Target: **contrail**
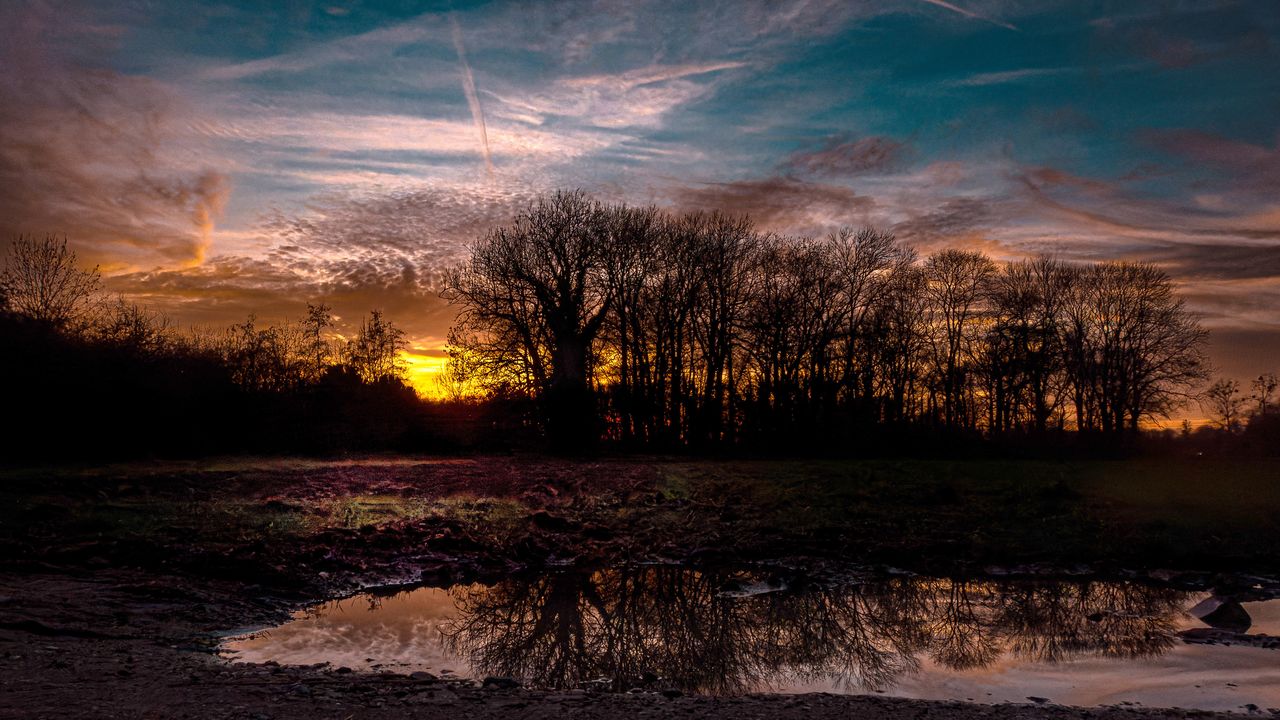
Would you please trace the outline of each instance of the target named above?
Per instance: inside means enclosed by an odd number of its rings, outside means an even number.
[[[493,171],[485,121],[471,69],[467,60],[460,27],[455,17],[451,13],[452,35],[454,44],[461,65],[463,86],[472,117],[480,137],[482,151],[488,177],[492,178]]]
[[[1016,31],[1020,29],[1012,24],[976,13],[957,6],[945,0],[924,0],[922,1],[960,14],[970,18],[988,22],[1001,27]]]

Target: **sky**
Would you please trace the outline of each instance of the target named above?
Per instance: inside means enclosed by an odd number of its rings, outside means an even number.
[[[455,311],[437,296],[440,273],[489,228],[507,221],[539,193],[580,187],[604,200],[749,213],[761,229],[815,236],[845,225],[887,229],[925,254],[943,247],[976,248],[1000,260],[1047,254],[1070,260],[1138,259],[1163,265],[1211,333],[1210,357],[1221,374],[1244,380],[1280,368],[1280,2],[1013,0],[680,0],[442,3],[352,0],[260,2],[3,0],[0,4],[0,186],[0,246],[20,233],[64,235],[83,261],[100,266],[108,287],[187,326],[222,327],[254,313],[265,321],[300,318],[308,301],[331,304],[345,333],[376,307],[409,332],[414,381],[426,387]]]

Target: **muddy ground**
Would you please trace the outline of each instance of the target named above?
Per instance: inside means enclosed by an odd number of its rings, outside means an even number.
[[[1194,712],[1122,709],[1074,710],[1041,705],[989,706],[826,695],[707,698],[652,692],[625,694],[488,687],[428,678],[226,663],[211,652],[221,633],[276,622],[304,603],[387,582],[482,581],[553,564],[601,565],[656,560],[700,565],[744,562],[786,565],[819,576],[851,566],[973,576],[988,573],[1136,576],[1186,587],[1230,589],[1275,571],[1280,543],[1276,464],[1188,467],[1184,464],[918,463],[730,463],[626,459],[586,462],[488,456],[463,459],[369,459],[339,462],[243,460],[5,471],[0,482],[0,717],[396,718],[403,717],[646,717],[1116,717],[1200,715]],[[1233,485],[1237,500],[1224,499],[1223,485]]]

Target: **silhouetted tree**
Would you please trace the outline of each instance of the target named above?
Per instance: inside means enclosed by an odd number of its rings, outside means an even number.
[[[91,329],[92,336],[99,341],[129,350],[140,355],[155,356],[167,353],[177,341],[173,335],[170,321],[166,316],[128,302],[122,297],[118,297],[103,308]]]
[[[449,273],[445,295],[462,309],[449,338],[455,385],[481,389],[495,396],[540,399],[556,447],[581,447],[598,434],[620,440],[655,445],[730,443],[824,446],[865,437],[876,424],[909,433],[927,427],[954,433],[1044,433],[1068,428],[1115,438],[1134,433],[1144,418],[1162,417],[1187,400],[1204,376],[1203,330],[1178,298],[1168,277],[1149,264],[1072,265],[1045,258],[999,265],[979,252],[946,249],[920,261],[889,234],[845,228],[818,240],[755,233],[748,219],[713,213],[670,214],[650,208],[602,205],[577,192],[548,196],[473,247],[467,264]]]
[[[1210,413],[1212,421],[1219,429],[1230,432],[1235,432],[1240,428],[1242,415],[1244,410],[1245,398],[1240,395],[1238,381],[1229,379],[1220,379],[1211,385],[1205,392],[1201,400],[1202,407]]]
[[[828,236],[827,242],[838,284],[838,308],[835,319],[839,325],[834,350],[835,372],[840,384],[843,400],[856,407],[858,418],[874,422],[897,414],[882,412],[877,397],[889,381],[890,373],[882,361],[888,359],[886,354],[888,308],[895,302],[903,271],[916,260],[914,252],[899,245],[893,235],[868,228],[857,230],[845,227]]]
[[[1063,376],[1062,310],[1071,277],[1062,264],[1047,258],[1005,264],[991,279],[989,295],[992,317],[982,358],[982,368],[985,376],[988,407],[988,428],[996,433],[1026,427],[1042,434],[1063,399]]]
[[[1272,397],[1280,387],[1280,376],[1273,372],[1264,373],[1250,383],[1254,394],[1250,397],[1256,402],[1256,415],[1266,415],[1272,408]]]
[[[540,199],[517,217],[511,225],[497,228],[471,249],[470,262],[446,276],[446,296],[463,304],[463,323],[488,336],[480,342],[498,341],[500,348],[515,345],[542,392],[552,443],[561,450],[591,445],[597,433],[592,381],[596,358],[593,345],[613,301],[606,264],[613,243],[603,206],[580,192],[559,192]]]
[[[332,362],[332,347],[325,333],[334,325],[330,307],[322,303],[318,305],[307,303],[307,311],[301,327],[302,340],[300,350],[302,357],[302,370],[303,380],[308,383],[318,382]]]
[[[1076,400],[1077,428],[1101,431],[1109,435],[1135,434],[1142,419],[1164,417],[1191,397],[1191,390],[1207,377],[1207,364],[1202,351],[1207,334],[1173,291],[1172,282],[1164,272],[1149,264],[1110,262],[1083,269],[1072,280],[1072,291],[1067,303],[1068,326],[1066,334],[1070,372]]]
[[[67,247],[67,242],[48,235],[40,240],[27,236],[19,236],[10,246],[0,281],[9,306],[13,312],[61,330],[78,330],[89,324],[102,283],[98,269],[85,270],[78,267],[76,254]]]
[[[947,428],[972,427],[975,421],[971,399],[970,370],[977,357],[978,340],[984,320],[985,302],[995,267],[990,259],[978,252],[949,249],[930,256],[925,263],[926,288],[932,312],[932,341],[935,381],[941,396],[941,418]]]
[[[383,316],[380,310],[373,310],[367,320],[363,321],[356,337],[348,342],[344,350],[344,363],[363,383],[372,384],[387,380],[402,381],[406,366],[399,353],[408,346],[404,332]]]

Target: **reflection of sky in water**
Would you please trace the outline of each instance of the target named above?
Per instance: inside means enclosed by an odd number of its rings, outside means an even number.
[[[1054,663],[1037,663],[1005,659],[986,669],[957,672],[926,661],[918,674],[907,676],[885,692],[890,695],[933,700],[972,700],[978,702],[1026,702],[1029,697],[1044,697],[1057,704],[1081,706],[1108,705],[1131,702],[1151,707],[1173,707],[1236,711],[1249,702],[1264,708],[1280,706],[1280,651],[1254,648],[1178,644],[1161,656],[1136,660],[1091,657]],[[827,683],[792,684],[781,689],[787,692],[839,691]]]
[[[1264,634],[1272,636],[1280,636],[1280,599],[1267,602],[1245,602],[1240,604],[1250,616],[1252,623],[1248,632],[1252,634]]]
[[[422,588],[382,598],[365,595],[322,604],[275,629],[229,642],[224,647],[235,660],[295,664],[329,663],[359,669],[423,670],[479,677],[490,674],[531,675],[563,662],[571,665],[563,683],[544,679],[541,684],[567,684],[604,674],[634,675],[648,666],[664,677],[678,675],[684,667],[714,667],[737,678],[722,682],[697,674],[658,681],[708,691],[865,692],[878,684],[886,694],[916,698],[1025,703],[1030,695],[1066,705],[1104,705],[1129,702],[1150,706],[1237,710],[1247,703],[1280,708],[1280,650],[1171,642],[1172,632],[1203,625],[1183,612],[1204,597],[1129,585],[975,584],[957,587],[943,580],[900,581],[898,587],[865,586],[806,593],[774,592],[743,597],[725,588],[751,587],[752,578],[729,581],[671,569],[630,576],[624,572],[511,581],[491,587]],[[1243,603],[1254,620],[1250,633],[1280,635],[1280,601]],[[871,688],[858,682],[879,671],[841,667],[875,662],[877,652],[887,670]],[[838,623],[812,621],[812,634],[839,637],[809,638],[808,618],[830,613],[832,606],[844,613]],[[560,637],[554,628],[567,633],[558,654],[543,641]],[[688,633],[670,631],[675,616],[688,624]],[[1049,645],[1058,649],[1059,662],[1044,662]],[[891,607],[899,593],[907,610]]]
[[[294,620],[280,627],[227,643],[226,648],[237,653],[238,659],[254,662],[273,660],[286,664],[310,664],[322,662],[359,669],[371,668],[375,665],[398,666],[438,673],[447,669],[462,674],[468,665],[444,648],[440,627],[456,615],[455,603],[447,590],[435,588],[421,588],[386,598],[363,595],[324,603],[307,612],[297,613]]]

